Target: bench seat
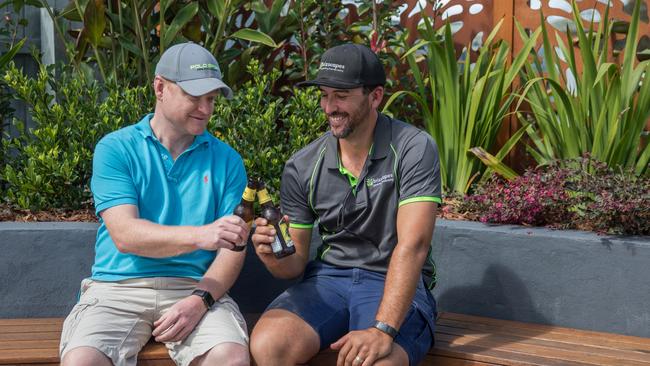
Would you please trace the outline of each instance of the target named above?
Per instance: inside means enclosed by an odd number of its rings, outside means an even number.
[[[650,366],[650,339],[637,337],[510,321],[443,312],[437,321],[436,344],[421,365],[450,366],[481,365],[554,365],[561,366],[611,365]],[[59,365],[58,348],[63,318],[28,318],[24,319],[0,319],[0,365]],[[151,366],[173,365],[163,344],[150,341],[140,353],[138,365]],[[310,365],[319,366],[336,364],[336,352],[325,350],[313,359]],[[246,315],[247,322],[252,325],[257,321],[259,314]]]

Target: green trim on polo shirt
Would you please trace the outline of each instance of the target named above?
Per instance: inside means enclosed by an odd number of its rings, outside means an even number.
[[[419,197],[413,197],[399,202],[398,208],[399,207],[403,205],[414,202],[435,202],[441,204],[442,202],[441,198],[439,197],[426,196],[423,196]]]
[[[396,151],[392,143],[391,142],[390,146],[395,158],[393,166],[393,171],[394,177],[396,181],[396,186],[398,193],[400,189],[400,185],[398,172],[397,167],[399,159],[399,156]]]
[[[331,247],[329,244],[324,244],[324,247],[326,247],[320,254],[319,258],[322,260],[323,260],[328,251],[332,248]],[[324,241],[326,236],[326,235],[324,235],[323,238]]]
[[[306,224],[290,223],[289,226],[290,228],[303,229],[312,229],[314,226],[314,224]]]
[[[323,147],[320,152],[319,157],[316,163],[313,168],[309,183],[309,195],[308,197],[309,205],[313,212],[316,214],[316,210],[314,209],[313,202],[314,188],[313,190],[314,181],[314,177],[320,164],[323,159],[325,155],[326,149],[326,147]]]
[[[353,173],[343,166],[340,156],[338,156],[338,166],[339,172],[343,175],[347,177],[350,185],[354,190],[358,184],[358,177],[353,174]],[[374,144],[375,143],[373,143],[370,148],[367,156],[371,156],[373,150]],[[356,194],[356,191],[353,191],[354,194]]]
[[[348,178],[348,181],[351,187],[354,188],[357,186],[358,182],[358,178],[341,164],[340,157],[339,160],[339,166],[338,168],[340,173]]]

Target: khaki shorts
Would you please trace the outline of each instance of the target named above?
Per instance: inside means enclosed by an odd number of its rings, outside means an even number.
[[[98,349],[111,359],[114,365],[136,365],[138,352],[148,341],[151,335],[154,321],[161,317],[172,305],[191,294],[197,284],[196,280],[184,278],[170,278],[159,277],[131,279],[117,282],[104,282],[87,279],[82,281],[80,299],[64,322],[60,346],[61,359],[66,352],[74,348],[85,346]],[[184,341],[166,343],[170,356],[178,365],[186,366],[195,358],[202,355],[218,344],[226,342],[237,343],[248,347],[248,334],[245,322],[235,302],[227,294],[214,303],[214,307],[205,314],[194,330]]]

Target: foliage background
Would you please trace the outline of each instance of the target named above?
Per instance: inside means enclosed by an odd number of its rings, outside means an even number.
[[[395,22],[401,2],[366,2],[355,8],[353,18],[345,14],[352,9],[345,1],[288,0],[162,1],[158,6],[146,1],[110,2],[99,0],[73,0],[65,10],[54,10],[39,0],[13,0],[1,6],[42,6],[54,20],[59,41],[66,45],[67,66],[41,66],[39,76],[29,78],[13,67],[1,79],[7,84],[3,114],[20,134],[4,141],[0,153],[0,189],[5,206],[30,210],[88,207],[92,204],[87,186],[93,146],[101,135],[137,120],[153,106],[148,88],[159,53],[176,41],[195,40],[216,51],[226,79],[236,91],[236,98],[228,103],[219,100],[209,129],[240,151],[250,174],[263,178],[275,196],[284,160],[327,128],[314,93],[291,88],[295,82],[314,76],[320,54],[330,46],[351,41],[368,45],[381,56],[389,76],[388,92],[397,92],[387,104],[386,112],[422,127],[436,138],[441,149],[445,194],[478,194],[486,183],[496,181],[492,173],[536,187],[538,180],[521,178],[502,162],[512,149],[527,144],[529,160],[544,165],[571,166],[568,159],[589,151],[623,176],[631,190],[647,185],[649,150],[643,124],[650,112],[647,63],[635,61],[645,52],[626,47],[621,65],[608,61],[605,47],[609,29],[620,31],[621,21],[593,29],[577,27],[576,40],[565,39],[564,56],[574,53],[589,66],[578,84],[578,94],[571,91],[563,74],[555,75],[543,66],[561,62],[554,53],[531,49],[539,33],[547,50],[550,34],[545,29],[522,31],[513,46],[493,35],[502,33],[497,26],[482,47],[459,43],[444,24],[429,24],[427,17],[416,35]],[[9,95],[27,104],[33,121],[12,120],[6,99]],[[524,126],[505,143],[495,144],[497,135],[515,114]],[[627,197],[611,191],[609,205],[625,204]],[[629,38],[635,38],[635,16],[625,27]],[[550,128],[573,123],[572,129],[554,133]],[[518,222],[544,224],[545,220],[521,217]],[[586,130],[597,144],[585,144]],[[630,177],[628,168],[635,164],[637,178]],[[18,23],[4,33],[15,34]],[[508,59],[511,49],[521,50]],[[443,19],[439,13],[430,19]],[[603,217],[610,214],[596,210]]]

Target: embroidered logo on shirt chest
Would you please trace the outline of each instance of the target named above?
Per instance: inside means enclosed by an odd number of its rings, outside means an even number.
[[[372,178],[366,178],[366,184],[368,188],[375,187],[381,185],[385,183],[393,182],[394,180],[393,174],[387,174],[380,177]]]

